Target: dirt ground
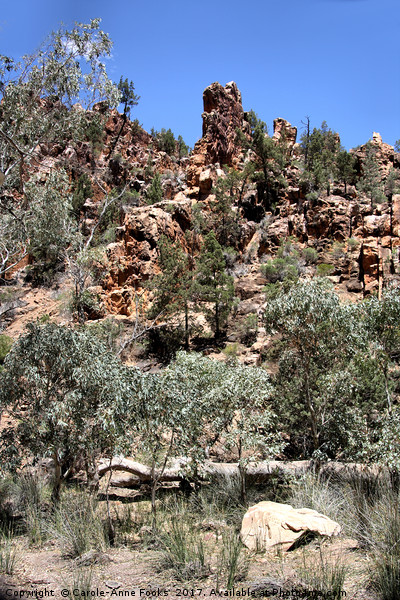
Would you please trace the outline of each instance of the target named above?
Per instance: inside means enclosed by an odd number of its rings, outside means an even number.
[[[168,598],[172,600],[188,597],[260,597],[293,598],[334,597],[329,595],[321,596],[305,595],[308,588],[300,585],[298,576],[305,564],[318,566],[321,552],[330,559],[337,557],[348,567],[344,589],[347,599],[362,600],[374,600],[374,595],[366,589],[369,564],[367,559],[354,540],[339,537],[330,542],[315,541],[291,552],[281,553],[276,551],[265,554],[255,554],[243,549],[241,560],[244,567],[242,575],[238,569],[238,579],[231,590],[226,590],[226,579],[218,577],[218,564],[210,552],[209,572],[202,578],[178,580],[171,571],[162,567],[160,549],[144,547],[140,542],[128,541],[126,546],[114,547],[102,552],[94,550],[77,559],[64,559],[54,541],[41,548],[28,547],[27,540],[22,537],[17,539],[18,549],[18,560],[14,575],[5,577],[2,581],[2,598],[31,597],[43,598],[48,597],[105,597]],[[209,549],[217,541],[214,533],[203,534]]]

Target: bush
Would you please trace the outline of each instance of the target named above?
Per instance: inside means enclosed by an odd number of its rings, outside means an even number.
[[[257,337],[258,329],[258,318],[257,314],[253,313],[246,316],[240,327],[240,342],[248,346],[252,345],[256,341]]]
[[[334,266],[330,264],[322,263],[321,263],[317,265],[317,276],[322,277],[323,277],[331,275],[334,270]]]
[[[353,238],[349,238],[347,242],[348,248],[350,251],[354,251],[355,250],[359,247],[360,243],[357,239]]]
[[[304,248],[303,253],[302,253],[307,265],[314,264],[316,264],[318,260],[318,253],[315,249],[311,247]]]
[[[147,204],[151,205],[162,201],[163,197],[163,190],[162,190],[160,174],[156,173],[153,178],[151,184],[147,190],[146,195]]]
[[[86,173],[83,173],[79,178],[75,185],[72,197],[72,207],[73,211],[79,220],[80,211],[82,210],[84,204],[87,199],[93,197],[93,190],[90,179]]]
[[[293,280],[297,280],[300,271],[297,259],[290,256],[278,257],[269,261],[261,266],[261,271],[270,283],[282,282],[286,279]]]
[[[4,361],[12,346],[13,341],[11,337],[10,337],[5,334],[0,334],[0,365],[2,365]]]

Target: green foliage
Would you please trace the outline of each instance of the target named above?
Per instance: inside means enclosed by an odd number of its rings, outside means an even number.
[[[295,430],[301,441],[301,445],[310,452],[326,453],[329,457],[339,449],[334,444],[339,444],[343,451],[343,444],[350,448],[352,443],[351,439],[338,439],[328,426],[341,421],[341,431],[356,437],[360,427],[356,411],[344,412],[343,407],[355,402],[354,374],[350,367],[351,360],[362,347],[361,327],[354,307],[340,304],[338,297],[330,289],[325,280],[316,279],[295,284],[287,291],[282,291],[267,305],[264,316],[267,332],[279,332],[283,345],[279,360],[279,369],[274,396],[276,409],[286,424],[285,430]]]
[[[258,118],[254,111],[250,111],[247,116],[251,131],[251,140],[249,143],[243,135],[239,136],[242,144],[253,152],[255,157],[253,164],[253,179],[257,185],[258,197],[266,210],[270,210],[274,205],[277,200],[279,191],[286,185],[282,174],[283,164],[285,161],[282,156],[282,147],[273,140],[268,134],[268,130],[266,124]]]
[[[232,186],[232,176],[225,178],[219,178],[211,192],[215,195],[215,201],[210,205],[212,217],[210,225],[215,234],[217,240],[223,246],[231,246],[236,247],[240,236],[240,228],[238,220],[238,214],[233,211],[232,206],[233,198],[231,194]]]
[[[104,134],[104,119],[100,114],[92,113],[87,119],[86,123],[83,127],[83,134],[86,139],[91,143],[92,150],[95,154],[99,153],[103,146]]]
[[[154,176],[150,185],[146,192],[146,198],[147,204],[154,204],[162,201],[163,197],[163,193],[160,174],[157,172]]]
[[[112,106],[116,106],[119,99],[119,92],[107,75],[103,59],[111,54],[112,43],[107,34],[100,30],[100,19],[94,19],[88,24],[77,23],[72,30],[60,29],[52,34],[49,38],[34,54],[24,56],[20,63],[4,56],[0,58],[1,94],[1,108],[0,153],[3,158],[3,171],[8,181],[15,173],[19,180],[19,184],[23,187],[23,177],[31,161],[36,159],[35,149],[39,143],[61,143],[67,139],[80,139],[82,126],[85,126],[85,112],[71,108],[78,102],[88,108],[92,107],[98,101],[105,100]]]
[[[307,265],[314,264],[316,264],[318,260],[318,251],[311,247],[307,247],[303,250],[302,254],[304,258]]]
[[[123,104],[123,112],[124,116],[129,116],[132,107],[137,105],[140,98],[140,96],[137,96],[134,91],[135,89],[132,81],[128,81],[127,77],[124,80],[122,75],[118,84],[118,89],[121,95],[120,98],[120,103]]]
[[[165,130],[167,129],[162,128],[160,132],[155,131],[152,128],[152,137],[156,140],[157,146],[159,150],[167,153],[168,155],[173,156],[176,151],[176,141],[173,133],[171,129]],[[181,137],[182,142],[179,143],[179,152],[183,152],[187,149]]]
[[[7,355],[11,349],[13,343],[13,339],[7,335],[5,334],[0,334],[0,365],[2,365]]]
[[[257,338],[258,326],[258,316],[256,313],[252,313],[247,315],[241,325],[239,333],[241,342],[247,346],[251,346],[255,342]]]
[[[97,502],[93,497],[85,492],[77,492],[73,491],[69,493],[64,493],[52,517],[49,529],[56,539],[64,557],[75,558],[84,554],[92,549],[103,551],[109,546],[109,541],[106,534],[105,525],[102,520],[97,509]]]
[[[73,192],[72,199],[72,208],[74,212],[78,219],[81,211],[85,202],[88,198],[92,198],[93,194],[93,190],[90,178],[88,176],[86,173],[82,173],[79,178],[75,185]]]
[[[366,154],[365,158],[362,162],[362,174],[357,184],[357,189],[369,198],[372,206],[385,200],[383,180],[379,167],[376,154],[377,154],[377,148],[370,141],[366,148]]]
[[[355,184],[356,172],[356,157],[349,153],[345,150],[341,150],[337,153],[336,162],[336,175],[337,179],[345,185],[345,193],[347,193],[347,184]]]
[[[315,128],[310,134],[309,127],[309,121],[307,129],[301,137],[300,144],[304,159],[304,171],[302,176],[302,180],[308,191],[326,188],[329,194],[330,183],[333,179],[335,172],[337,159],[340,148],[340,142],[337,134],[328,128],[327,124],[324,120],[319,129]],[[342,156],[341,161],[344,161]]]
[[[192,325],[190,302],[193,295],[193,263],[183,250],[178,242],[172,242],[162,235],[159,242],[159,265],[162,272],[150,281],[150,287],[153,291],[153,302],[149,315],[150,319],[161,318],[174,319],[177,325],[184,333],[185,347],[188,348],[190,333]]]
[[[330,264],[325,263],[321,263],[317,265],[317,276],[320,277],[325,277],[331,275],[334,270],[334,266]]]
[[[391,201],[393,195],[400,193],[400,174],[398,169],[391,167],[386,177],[384,185],[384,189],[386,197]]]
[[[99,452],[115,451],[123,427],[123,406],[130,394],[130,377],[126,368],[96,340],[84,332],[79,332],[50,323],[44,326],[29,324],[27,333],[19,338],[6,358],[1,376],[0,403],[17,421],[17,427],[10,429],[4,429],[1,436],[1,449],[4,462],[16,465],[23,460],[51,456],[55,465],[54,496],[58,497],[61,482],[79,461],[86,466],[88,477],[95,476],[94,460]],[[10,445],[10,439],[16,440]]]
[[[356,238],[350,238],[347,240],[347,244],[350,251],[354,251],[359,247],[360,243]]]
[[[301,272],[301,263],[300,254],[293,244],[291,238],[282,242],[278,251],[276,258],[268,260],[267,262],[260,267],[261,271],[270,283],[283,282],[296,282]]]
[[[218,338],[226,322],[234,302],[234,293],[233,278],[225,273],[225,262],[222,249],[215,236],[214,232],[210,232],[204,239],[204,243],[200,253],[197,265],[195,279],[195,293],[199,300],[203,305],[202,309],[215,333],[215,337]],[[210,302],[213,306],[212,310],[206,305]]]
[[[149,456],[152,470],[152,500],[154,523],[156,512],[155,496],[159,481],[169,459],[175,456],[185,457],[180,468],[187,476],[196,472],[205,457],[205,447],[214,445],[222,435],[230,448],[250,448],[264,444],[269,455],[273,454],[279,444],[279,434],[275,433],[273,414],[266,404],[271,392],[271,386],[267,373],[261,369],[228,364],[208,359],[197,355],[180,352],[174,362],[158,375],[144,373],[141,377],[135,400],[137,409],[141,416],[139,427],[142,443],[142,450]],[[241,461],[248,460],[239,453]],[[250,417],[249,406],[254,411]]]
[[[261,265],[260,270],[270,283],[282,282],[286,279],[294,281],[298,280],[299,270],[298,258],[293,256],[288,256],[284,257],[278,257],[274,259],[270,259],[267,263]]]
[[[178,155],[179,159],[180,159],[189,155],[190,150],[189,146],[186,145],[181,135],[179,135],[177,139],[178,151]]]
[[[186,581],[195,578],[200,578],[205,577],[209,574],[210,569],[206,562],[205,549],[203,541],[197,532],[193,531],[193,524],[186,521],[181,514],[178,518],[172,518],[168,530],[163,533],[161,539],[163,551],[162,567],[173,570],[175,578],[181,581]]]
[[[17,564],[21,561],[21,556],[19,551],[15,544],[15,542],[12,538],[12,535],[8,535],[8,536],[1,532],[0,537],[0,573],[11,575],[13,575]]]
[[[30,240],[29,249],[39,267],[39,272],[54,268],[61,260],[64,252],[71,239],[73,231],[73,223],[71,217],[71,197],[69,193],[69,181],[66,172],[62,170],[56,170],[49,174],[44,185],[40,183],[39,175],[34,177],[26,184],[26,192],[31,209],[27,225],[27,229]]]
[[[348,569],[343,560],[337,553],[329,552],[320,545],[317,558],[313,556],[311,560],[303,552],[303,565],[301,571],[302,579],[307,588],[313,590],[318,590],[318,594],[322,597],[325,595],[333,599],[338,600],[344,597],[345,592],[344,590],[345,580]]]

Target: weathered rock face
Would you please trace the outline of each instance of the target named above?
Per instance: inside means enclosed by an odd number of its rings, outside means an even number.
[[[290,505],[264,501],[250,508],[244,516],[241,531],[241,538],[244,544],[251,550],[267,550],[274,546],[279,546],[284,550],[288,550],[303,537],[310,533],[329,537],[339,534],[341,528],[339,524],[314,510],[305,508],[295,509]]]
[[[157,272],[158,244],[161,236],[165,235],[173,241],[178,241],[185,247],[184,233],[190,225],[191,213],[191,202],[185,199],[175,203],[172,213],[166,201],[155,206],[138,207],[126,215],[124,225],[118,230],[119,242],[108,245],[107,253],[110,264],[109,274],[105,286],[109,293],[105,299],[108,310],[113,313],[129,315],[133,309],[133,304],[135,287],[141,287],[144,282]]]
[[[273,136],[277,140],[283,137],[289,146],[289,147],[293,147],[296,142],[297,134],[297,128],[291,125],[289,122],[282,118],[276,118],[273,123],[274,127],[274,131]]]
[[[382,176],[386,176],[389,170],[393,167],[400,168],[400,155],[396,153],[393,147],[388,144],[383,142],[380,134],[375,132],[374,132],[370,143],[374,151],[375,157],[380,169]],[[367,154],[368,148],[368,144],[364,144],[354,151],[354,155],[358,158],[359,167],[359,171],[362,172],[362,166]]]
[[[240,154],[241,149],[236,142],[237,129],[247,130],[248,126],[244,121],[244,116],[241,95],[235,83],[231,82],[223,86],[216,82],[205,89],[203,95],[204,111],[202,115],[203,121],[203,128],[202,137],[195,145],[188,169],[187,180],[190,188],[198,188],[201,174],[207,165],[232,166]],[[204,193],[204,190],[195,190],[193,195],[199,192]]]

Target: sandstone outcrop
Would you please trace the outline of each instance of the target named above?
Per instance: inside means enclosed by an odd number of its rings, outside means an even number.
[[[241,534],[242,541],[249,549],[254,551],[267,550],[275,546],[280,546],[283,550],[287,551],[309,534],[331,537],[340,533],[341,528],[339,524],[314,510],[305,508],[295,509],[290,505],[264,501],[250,508],[244,516],[242,523]]]
[[[195,144],[188,168],[187,177],[188,186],[192,188],[192,196],[196,196],[199,192],[203,194],[210,190],[211,186],[200,186],[202,172],[210,165],[217,165],[221,167],[225,165],[233,166],[242,152],[236,141],[237,135],[237,129],[248,131],[248,125],[244,120],[244,113],[242,105],[241,93],[233,81],[224,86],[216,82],[204,89],[203,97],[204,111],[202,115],[203,123],[202,138]]]

